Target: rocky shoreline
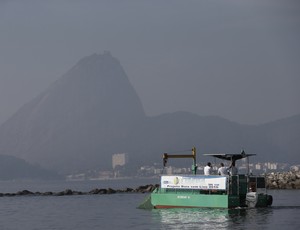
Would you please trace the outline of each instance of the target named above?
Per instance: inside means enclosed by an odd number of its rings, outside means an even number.
[[[27,195],[28,196],[59,196],[82,195],[100,195],[104,194],[127,193],[149,193],[159,186],[158,184],[152,185],[154,184],[150,184],[132,188],[118,189],[106,188],[108,189],[102,188],[98,189],[98,188],[92,190],[88,192],[75,191],[70,189],[67,189],[63,191],[57,192],[32,192],[28,190],[24,190],[14,193],[0,193],[0,197],[4,197],[23,196]],[[266,185],[267,189],[300,189],[300,171],[290,171],[286,172],[275,172],[265,174],[266,181]]]
[[[265,175],[266,179],[266,185],[268,189],[300,189],[300,171],[289,171],[287,172],[277,172],[269,173]]]
[[[24,190],[14,193],[0,193],[0,197],[4,197],[25,196],[60,196],[81,195],[98,195],[105,194],[126,193],[148,193],[152,192],[155,188],[159,186],[158,184],[154,185],[150,184],[148,185],[140,186],[134,189],[132,188],[120,189],[116,189],[116,190],[111,188],[105,189],[103,188],[99,189],[97,188],[92,190],[88,192],[75,191],[70,189],[67,189],[63,191],[57,192],[32,192],[28,190]]]

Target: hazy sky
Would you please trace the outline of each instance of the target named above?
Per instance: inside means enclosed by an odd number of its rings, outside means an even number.
[[[149,116],[178,111],[188,111],[202,115],[217,115],[237,122],[249,124],[258,124],[300,113],[300,1],[280,0],[150,0],[109,0],[105,1],[93,0],[0,0],[0,123],[4,122],[25,103],[30,101],[68,70],[82,57],[96,53],[102,53],[107,50],[120,61],[142,101],[146,112]]]

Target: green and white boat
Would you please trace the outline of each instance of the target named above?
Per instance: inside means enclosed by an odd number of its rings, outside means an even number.
[[[177,155],[163,154],[163,161],[165,166],[169,158],[192,158],[193,162],[192,169],[193,175],[162,175],[159,188],[156,188],[145,200],[139,207],[148,209],[151,208],[159,209],[166,208],[197,208],[201,207],[218,208],[256,207],[266,207],[272,205],[272,196],[268,195],[266,190],[265,179],[263,176],[257,176],[249,175],[249,169],[247,174],[231,175],[222,176],[216,175],[197,175],[196,154],[196,148],[193,148],[191,155]],[[205,155],[227,160],[234,161],[249,157],[256,154],[247,154],[243,151],[239,154],[203,154]]]

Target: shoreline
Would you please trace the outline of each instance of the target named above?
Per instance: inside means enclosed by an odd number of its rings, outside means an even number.
[[[286,172],[274,172],[266,174],[265,173],[266,183],[267,189],[300,189],[300,171],[290,171]]]
[[[159,186],[158,184],[154,185],[150,184],[149,185],[145,185],[132,189],[134,188],[117,189],[107,188],[95,188],[88,192],[76,191],[71,189],[67,189],[63,191],[57,192],[53,192],[49,191],[45,192],[34,192],[27,190],[17,191],[19,192],[13,193],[0,193],[0,197],[5,197],[26,196],[60,196],[81,195],[102,195],[106,194],[127,193],[149,193]]]
[[[142,185],[135,188],[116,189],[108,188],[96,188],[91,190],[87,192],[75,191],[70,189],[66,189],[62,191],[58,192],[53,192],[49,191],[45,192],[34,192],[27,190],[22,190],[17,192],[9,193],[0,193],[0,197],[8,197],[29,195],[32,196],[55,196],[78,195],[87,195],[104,194],[127,193],[148,193],[152,192],[155,188],[159,187],[159,184],[149,184],[145,185]],[[296,190],[300,189],[300,171],[288,171],[286,172],[275,172],[264,174],[266,181],[266,188],[269,190]],[[124,177],[122,178],[113,178],[113,180],[120,180],[133,179],[135,178]],[[138,178],[141,179],[152,179],[147,177],[148,178]],[[105,180],[111,180],[110,178]]]

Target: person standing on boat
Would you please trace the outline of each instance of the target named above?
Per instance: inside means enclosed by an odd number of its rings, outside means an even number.
[[[208,162],[206,166],[204,168],[204,175],[211,175],[212,173],[212,167],[210,162]]]
[[[238,170],[236,166],[235,165],[235,161],[232,161],[231,166],[230,164],[229,171],[230,175],[237,175],[238,174]]]
[[[218,170],[218,175],[225,176],[229,175],[228,174],[228,168],[223,165],[225,164],[221,163],[220,164],[220,168]]]

